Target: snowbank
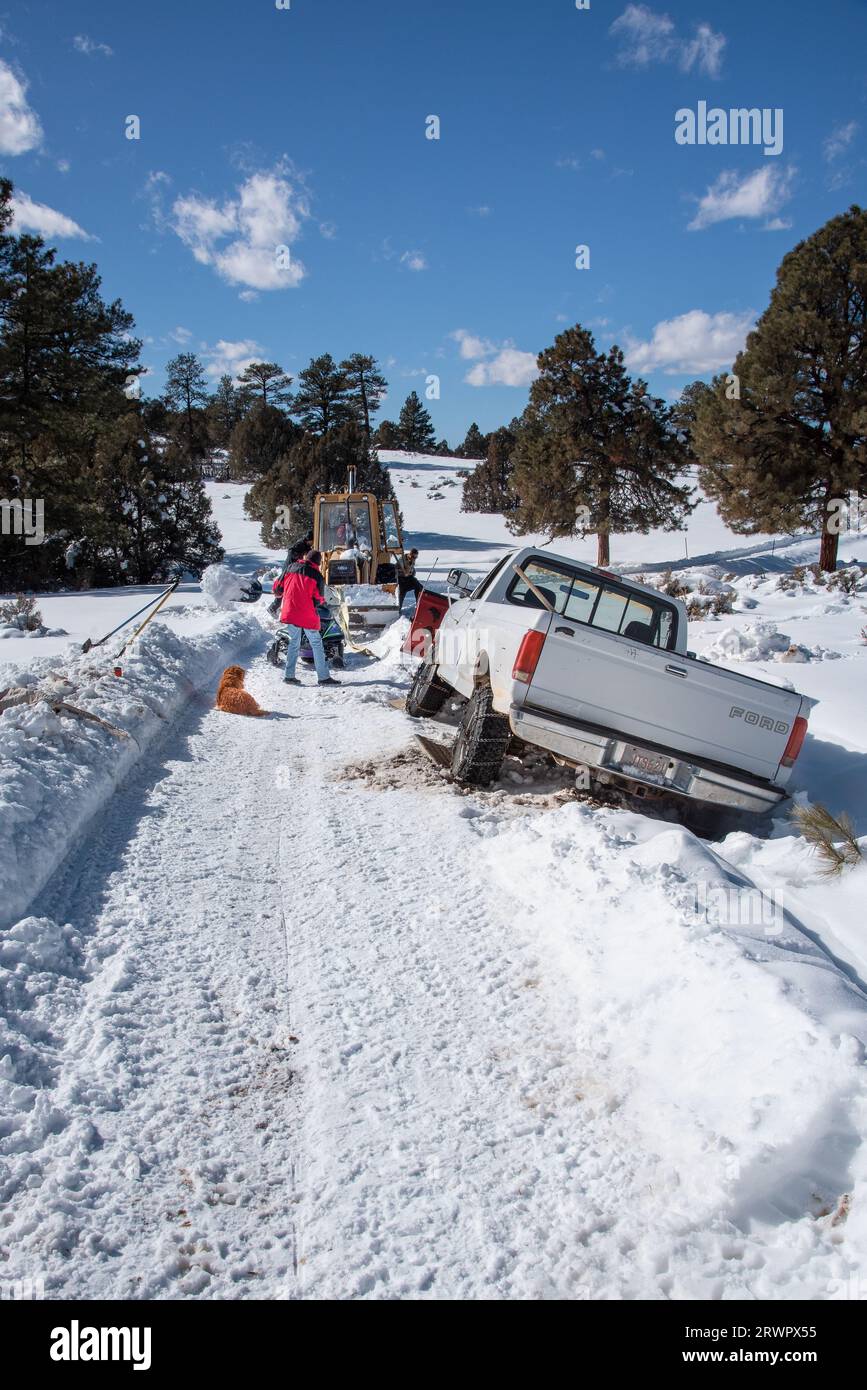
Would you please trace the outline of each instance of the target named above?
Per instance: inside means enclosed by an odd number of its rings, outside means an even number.
[[[382,664],[384,669],[404,664],[406,659],[402,651],[403,644],[408,634],[412,621],[406,616],[401,616],[389,625],[380,637],[368,644],[370,650]]]
[[[228,614],[208,630],[184,640],[156,621],[124,661],[122,679],[112,675],[109,657],[68,652],[63,658],[44,658],[24,673],[0,670],[0,689],[12,687],[12,697],[23,701],[0,715],[0,928],[16,921],[28,908],[90,818],[111,795],[120,780],[193,689],[209,683],[228,657],[261,635],[261,627],[252,614]],[[52,706],[61,701],[96,720],[62,709],[56,714]],[[41,697],[32,703],[26,700],[33,693]]]
[[[841,654],[818,645],[810,647],[794,642],[791,637],[778,631],[776,623],[760,621],[747,624],[739,629],[728,627],[723,630],[704,654],[710,660],[755,662],[772,660],[785,663],[803,664],[810,661],[839,659]]]
[[[867,1145],[862,1138],[867,1087],[862,1062],[867,1034],[867,998],[791,916],[784,893],[761,897],[753,884],[683,828],[664,830],[645,817],[616,812],[602,815],[571,804],[545,817],[527,819],[488,840],[487,866],[495,885],[511,892],[520,929],[564,992],[563,1007],[576,1021],[576,1046],[592,1085],[636,1125],[649,1151],[664,1153],[672,1167],[671,1209],[697,1217],[722,1203],[738,1227],[795,1219],[784,1239],[802,1243],[804,1263],[815,1257],[820,1212],[848,1211],[846,1253],[867,1263]],[[802,1296],[827,1298],[830,1267],[812,1266],[809,1277],[819,1281]],[[753,1297],[793,1296],[770,1279]],[[789,840],[794,865],[804,850],[795,837]]]
[[[244,579],[225,564],[213,564],[204,570],[201,581],[202,591],[212,606],[219,609],[227,609],[242,598]]]

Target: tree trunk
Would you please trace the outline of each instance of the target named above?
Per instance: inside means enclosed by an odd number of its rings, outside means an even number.
[[[603,533],[597,533],[597,565],[604,568],[608,566],[610,562],[610,536],[608,532]]]
[[[836,572],[839,541],[839,532],[831,529],[830,522],[830,505],[833,493],[832,486],[826,485],[822,532],[819,564],[823,572],[831,573]]]
[[[839,540],[838,533],[829,532],[826,526],[822,533],[819,564],[822,571],[832,573],[836,571]]]

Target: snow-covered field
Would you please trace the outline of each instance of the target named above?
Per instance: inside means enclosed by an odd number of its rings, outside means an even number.
[[[413,728],[393,704],[408,682],[397,624],[377,642],[378,661],[352,656],[342,690],[288,689],[263,659],[268,626],[260,611],[215,609],[190,585],[115,679],[110,644],[86,657],[65,647],[103,632],[143,601],[136,592],[40,597],[46,627],[65,627],[70,638],[7,639],[0,650],[0,690],[15,683],[56,695],[112,724],[115,732],[35,703],[0,715],[0,873],[5,927],[0,938],[0,1280],[43,1278],[49,1298],[839,1298],[867,1296],[866,868],[831,881],[783,816],[769,837],[738,831],[716,845],[654,818],[582,804],[549,783],[514,773],[488,793],[459,792],[414,748]],[[816,555],[816,542],[743,542],[705,504],[691,523],[683,584],[707,600],[724,585],[733,611],[691,625],[691,646],[820,699],[796,774],[796,794],[848,812],[867,835],[867,735],[864,730],[867,588],[854,576],[852,593],[784,576]],[[454,564],[481,574],[512,542],[500,518],[460,514],[459,461],[388,455],[410,540],[439,583]],[[271,557],[242,513],[242,487],[211,484],[231,566],[244,575]],[[612,561],[654,581],[685,560],[683,535],[614,538]],[[248,687],[274,717],[240,720],[212,709],[215,672],[237,656],[249,667]],[[867,561],[867,537],[843,542],[845,562]],[[593,560],[591,541],[564,549]]]

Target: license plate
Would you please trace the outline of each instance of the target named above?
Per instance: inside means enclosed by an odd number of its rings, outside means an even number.
[[[666,754],[657,753],[632,745],[625,745],[620,755],[611,759],[609,765],[625,773],[659,782],[663,781],[669,760]]]

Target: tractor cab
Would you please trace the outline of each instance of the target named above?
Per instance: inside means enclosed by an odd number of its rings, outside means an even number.
[[[394,500],[384,501],[369,493],[356,491],[354,469],[345,492],[317,495],[314,505],[314,547],[322,553],[322,566],[326,585],[344,590],[343,597],[351,616],[379,627],[397,616],[396,591],[399,565],[403,562],[404,548],[397,506]]]

